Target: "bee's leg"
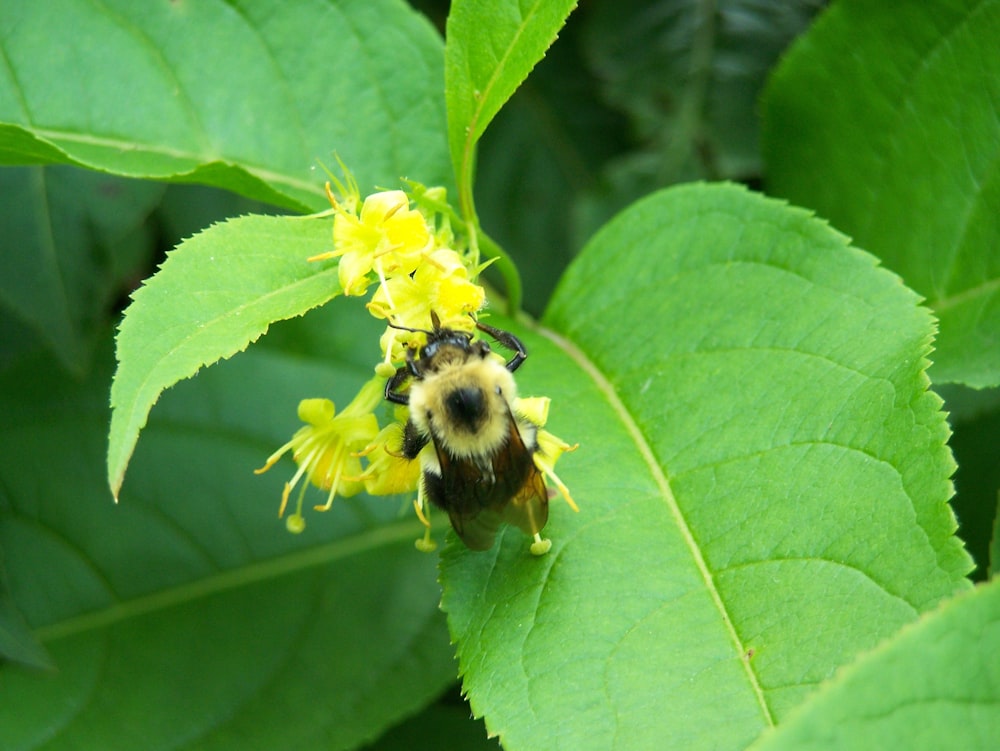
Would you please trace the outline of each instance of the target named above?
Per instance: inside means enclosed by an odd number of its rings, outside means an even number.
[[[405,367],[400,367],[392,377],[387,380],[384,394],[384,398],[388,401],[399,404],[408,405],[409,401],[409,394],[399,390],[410,376],[409,370]]]
[[[510,333],[477,321],[476,327],[488,334],[504,347],[516,354],[506,364],[507,371],[513,372],[522,364],[527,357],[527,352],[523,344],[517,337]]]
[[[402,454],[406,459],[411,460],[415,459],[428,442],[428,437],[421,434],[415,426],[412,420],[408,420],[404,429],[402,447]]]

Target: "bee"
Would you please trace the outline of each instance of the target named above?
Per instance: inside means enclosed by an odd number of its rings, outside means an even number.
[[[537,538],[548,517],[548,490],[532,456],[538,449],[538,426],[515,411],[516,385],[512,374],[528,358],[523,343],[514,335],[477,321],[476,327],[514,355],[505,362],[493,355],[489,344],[464,331],[442,328],[438,316],[431,312],[433,330],[404,329],[426,334],[426,343],[415,353],[409,348],[406,363],[386,382],[385,397],[388,401],[409,406],[409,419],[404,427],[401,454],[408,459],[420,458],[424,493],[434,505],[446,512],[458,537],[472,550],[489,550],[502,523],[511,523]]]

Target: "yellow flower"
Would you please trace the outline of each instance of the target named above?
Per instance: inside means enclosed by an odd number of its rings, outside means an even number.
[[[366,491],[372,495],[391,495],[414,491],[417,488],[420,476],[420,462],[413,460],[409,460],[401,455],[404,424],[400,422],[394,422],[381,430],[374,440],[359,453],[369,461],[365,470],[359,477],[364,483]]]
[[[474,319],[469,315],[480,310],[485,302],[485,291],[481,286],[469,280],[469,272],[459,254],[451,249],[439,248],[426,256],[413,275],[393,276],[375,292],[368,306],[373,316],[389,319],[395,325],[415,329],[429,330],[431,326],[431,310],[436,313],[443,328],[471,331],[474,327]],[[386,362],[399,362],[405,359],[405,346],[414,340],[414,333],[389,327],[383,335],[381,343]]]
[[[536,466],[558,489],[564,499],[573,510],[578,513],[579,509],[566,486],[555,473],[554,466],[563,453],[575,451],[579,446],[579,444],[570,445],[547,431],[540,429],[537,434],[538,450],[533,454],[533,459]]]
[[[370,444],[379,432],[377,421],[372,411],[381,402],[384,380],[375,378],[364,385],[353,401],[340,414],[336,413],[333,402],[327,399],[306,399],[301,401],[298,408],[299,418],[307,424],[297,431],[292,439],[272,454],[262,468],[254,471],[258,474],[267,471],[289,450],[299,467],[292,479],[285,485],[278,517],[283,516],[291,491],[305,474],[309,482],[328,493],[326,504],[316,506],[316,510],[329,510],[336,494],[348,497],[364,489],[361,465],[358,452]],[[301,532],[305,525],[301,512],[306,484],[302,485],[295,513],[288,519],[287,526],[290,531]]]
[[[539,427],[536,438],[538,448],[533,455],[534,464],[556,487],[571,508],[578,513],[579,509],[566,486],[554,471],[555,464],[564,453],[571,452],[578,448],[578,444],[570,445],[542,428],[546,424],[551,400],[547,397],[526,397],[515,400],[515,413]]]
[[[431,230],[420,211],[409,208],[409,199],[404,191],[394,190],[371,194],[365,199],[359,215],[340,204],[333,195],[329,194],[335,213],[333,230],[334,250],[310,258],[316,260],[340,257],[339,280],[345,295],[364,295],[371,281],[370,273],[374,271],[383,285],[388,277],[397,274],[408,275],[416,269],[423,254],[434,245]]]

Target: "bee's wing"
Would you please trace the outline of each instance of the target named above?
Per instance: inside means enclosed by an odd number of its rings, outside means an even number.
[[[463,515],[454,511],[449,512],[449,517],[453,528],[458,536],[469,549],[476,551],[483,551],[491,549],[495,542],[495,538],[503,521],[503,513],[493,509],[485,509],[473,515]]]
[[[440,471],[437,477],[425,474],[425,485],[432,499],[447,511],[452,527],[466,546],[472,550],[483,551],[492,548],[497,533],[503,521],[501,500],[509,499],[510,495],[506,494],[501,498],[494,484],[482,483],[484,468],[474,461],[452,457],[435,443]]]
[[[514,492],[503,510],[503,520],[507,523],[515,525],[528,535],[538,534],[547,522],[549,499],[543,476],[534,463],[533,454],[537,449],[533,431],[528,439],[532,444],[530,450],[526,445],[516,418],[510,414],[510,437],[511,455],[516,455],[523,464],[520,469],[524,480]],[[500,469],[494,466],[499,474]]]
[[[471,507],[449,509],[449,516],[453,527],[466,546],[474,550],[488,550],[493,546],[497,532],[503,523],[513,524],[529,535],[537,534],[546,523],[548,514],[548,496],[542,475],[534,465],[532,453],[526,446],[514,417],[508,413],[509,423],[509,435],[505,448],[492,458],[492,474],[496,481],[487,497],[478,499]],[[453,461],[448,468],[456,477],[471,469],[467,466],[459,467]],[[483,471],[477,468],[476,475]],[[474,483],[474,477],[468,480]]]
[[[546,523],[548,518],[549,504],[548,492],[541,472],[532,464],[526,482],[503,510],[503,520],[518,527],[527,535],[533,535],[539,533]]]

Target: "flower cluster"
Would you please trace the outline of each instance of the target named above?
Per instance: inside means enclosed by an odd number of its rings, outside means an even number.
[[[304,399],[297,413],[304,424],[289,441],[270,456],[258,473],[265,472],[289,451],[299,468],[284,488],[279,515],[283,517],[292,491],[303,478],[294,512],[286,518],[287,529],[298,534],[306,527],[302,509],[306,486],[310,483],[326,493],[325,502],[315,506],[315,510],[329,510],[336,495],[349,497],[363,490],[374,496],[416,492],[415,509],[426,530],[416,545],[421,550],[435,549],[430,534],[429,510],[420,479],[420,463],[402,456],[403,432],[409,416],[407,406],[396,405],[387,424],[381,427],[375,413],[384,403],[386,382],[407,359],[407,352],[425,344],[426,333],[435,327],[476,334],[476,315],[485,305],[485,291],[476,281],[485,264],[479,264],[478,254],[461,245],[453,232],[443,188],[419,189],[417,201],[402,190],[376,192],[361,201],[355,181],[348,176],[346,186],[337,181],[338,196],[326,185],[333,210],[333,250],[313,257],[309,260],[339,259],[339,282],[345,296],[364,296],[377,284],[366,305],[372,315],[388,323],[379,343],[383,354],[373,376],[340,414],[329,399]],[[519,417],[536,425],[538,450],[533,453],[535,466],[576,511],[576,505],[553,469],[561,454],[574,448],[542,429],[547,419],[549,400],[543,397],[519,399],[513,404]],[[532,552],[544,553],[550,544],[536,532]]]

